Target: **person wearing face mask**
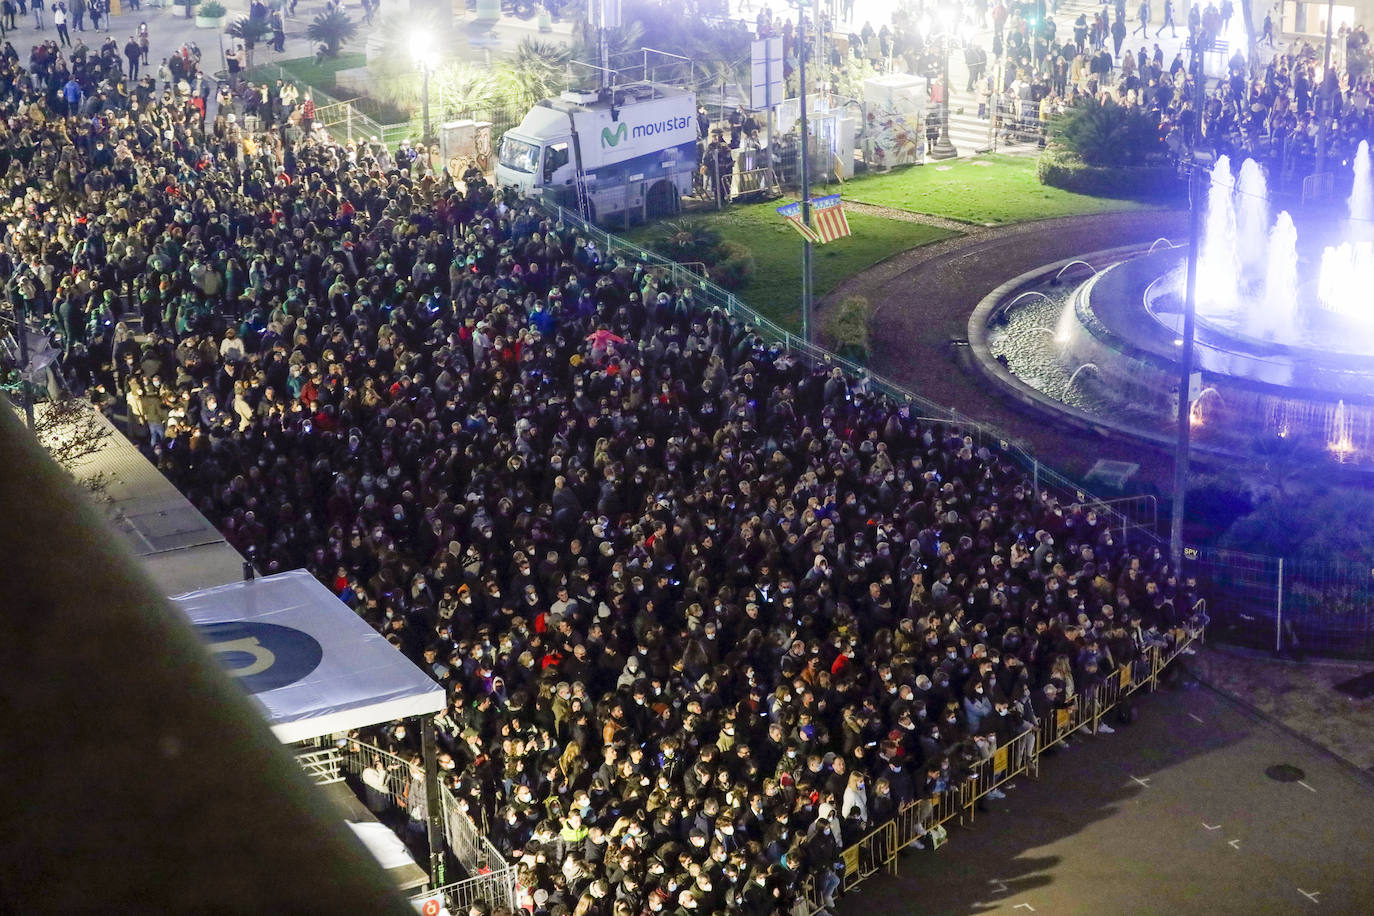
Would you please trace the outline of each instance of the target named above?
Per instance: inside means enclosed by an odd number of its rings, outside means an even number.
[[[993,714],[993,706],[992,699],[988,694],[988,685],[980,678],[970,678],[965,690],[965,695],[963,699],[963,709],[968,731],[972,733],[978,732],[984,719]]]

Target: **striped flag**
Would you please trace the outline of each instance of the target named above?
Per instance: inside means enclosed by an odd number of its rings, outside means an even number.
[[[776,208],[777,212],[785,218],[806,240],[815,243],[821,243],[821,239],[812,228],[808,227],[802,220],[800,202],[794,202]]]
[[[843,206],[841,198],[839,194],[812,199],[811,203],[816,232],[822,242],[828,242],[852,234]]]

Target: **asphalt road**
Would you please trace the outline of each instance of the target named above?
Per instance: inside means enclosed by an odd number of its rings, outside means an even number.
[[[897,877],[875,876],[838,904],[837,916],[1008,914],[1120,916],[1262,916],[1266,914],[1374,914],[1374,786],[1368,778],[1185,676],[1181,685],[1138,700],[1139,720],[1109,736],[1082,736],[1072,747],[1043,757],[1039,780],[1018,779],[1005,801],[991,802],[970,827],[950,826],[948,844],[937,852],[904,852]],[[1306,771],[1300,782],[1277,782],[1264,774],[1274,764],[1291,764]]]

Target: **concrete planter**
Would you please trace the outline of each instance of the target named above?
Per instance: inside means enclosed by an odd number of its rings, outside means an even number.
[[[228,17],[227,13],[216,17],[207,17],[197,14],[195,17],[195,27],[203,29],[219,29],[224,27]]]

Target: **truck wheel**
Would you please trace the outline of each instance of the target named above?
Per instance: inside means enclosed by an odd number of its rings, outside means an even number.
[[[675,187],[671,182],[661,181],[651,187],[646,205],[647,215],[651,218],[675,215],[679,210],[679,202]]]

